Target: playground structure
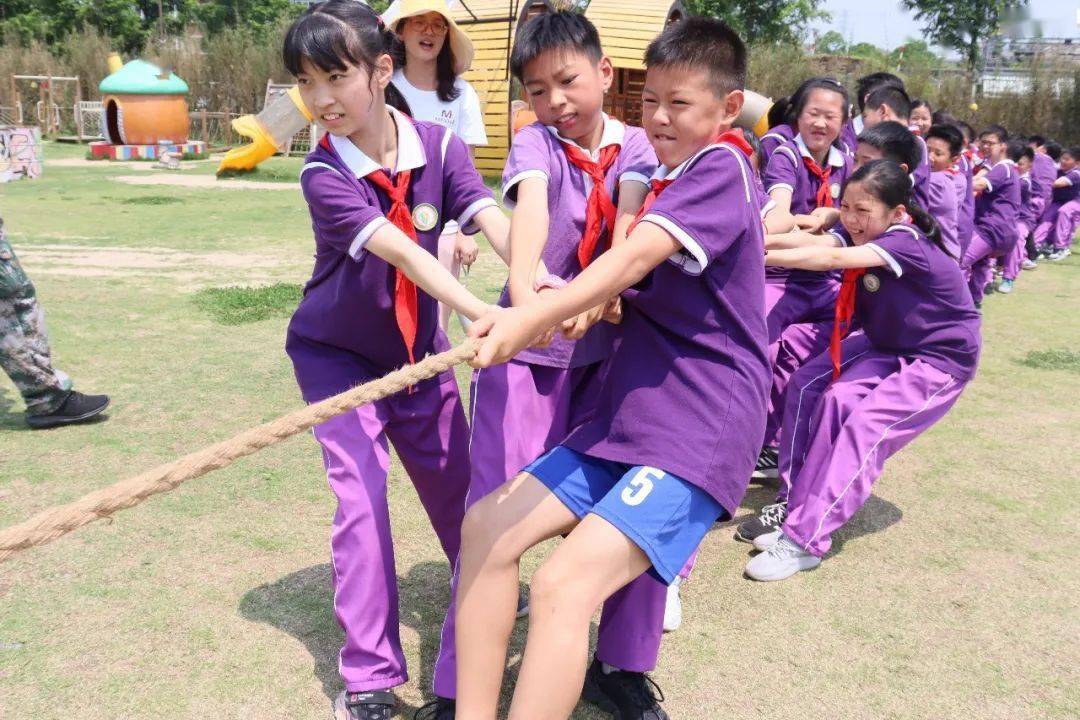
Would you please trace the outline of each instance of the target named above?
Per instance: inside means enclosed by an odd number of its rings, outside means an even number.
[[[306,149],[310,149],[318,133],[312,116],[301,100],[298,87],[268,82],[263,109],[258,115],[246,115],[232,120],[232,127],[240,136],[250,139],[250,143],[229,150],[218,166],[218,173],[251,171],[257,165],[277,153],[291,154],[294,144],[306,145]]]
[[[37,127],[0,126],[0,184],[19,179],[34,179],[42,174],[41,132]]]
[[[100,107],[100,103],[82,100],[80,76],[34,75],[13,74],[9,78],[9,94],[12,100],[12,105],[0,112],[0,124],[11,125],[36,125],[45,137],[82,142],[101,138],[100,124],[93,112]],[[64,131],[75,132],[74,136],[63,136]],[[24,90],[29,90],[30,97],[24,96]],[[36,95],[36,101],[31,99]]]
[[[166,153],[189,157],[205,155],[206,149],[204,142],[189,140],[190,118],[186,97],[189,88],[185,82],[169,70],[138,59],[122,64],[118,55],[114,53],[109,59],[110,74],[100,82],[99,89],[102,94],[101,124],[105,140],[91,143],[91,156],[96,159],[126,160],[157,159]]]

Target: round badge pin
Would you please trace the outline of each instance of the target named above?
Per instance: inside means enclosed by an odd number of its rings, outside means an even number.
[[[830,186],[830,194],[833,199],[839,199],[841,191],[841,186],[837,183],[832,183]]]
[[[880,280],[875,274],[868,273],[863,276],[863,284],[866,290],[870,292],[877,292],[880,288]]]
[[[436,208],[427,202],[414,208],[412,214],[413,224],[416,229],[420,231],[429,231],[435,227],[439,218],[439,214]]]

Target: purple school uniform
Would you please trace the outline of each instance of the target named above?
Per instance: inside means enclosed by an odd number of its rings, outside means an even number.
[[[593,184],[588,176],[570,163],[562,146],[563,142],[552,129],[538,122],[522,128],[515,136],[503,175],[504,206],[514,208],[518,183],[530,177],[541,177],[547,180],[548,206],[551,211],[548,236],[541,258],[550,273],[570,282],[582,270],[576,253],[584,232],[587,198]],[[613,143],[621,146],[617,159],[607,173],[607,191],[617,205],[619,182],[636,180],[646,185],[657,164],[656,156],[642,129],[626,126],[617,120],[606,118],[600,148]],[[527,349],[515,357],[518,361],[563,368],[579,367],[605,359],[610,353],[615,327],[608,323],[598,323],[582,338],[575,342],[558,335],[547,348]],[[502,307],[510,306],[509,291],[505,288],[499,302]]]
[[[793,378],[786,399],[780,454],[780,476],[787,490],[788,514],[782,531],[809,552],[821,556],[829,550],[832,532],[844,524],[865,503],[886,459],[946,414],[976,370],[980,347],[980,318],[968,294],[960,267],[913,226],[895,225],[870,245],[887,263],[882,267],[870,268],[858,282],[854,312],[864,332],[847,337],[842,344],[842,373],[832,382],[832,360],[827,352],[802,367]]]
[[[1045,153],[1035,152],[1030,173],[1031,179],[1032,205],[1036,222],[1041,218],[1042,214],[1051,201],[1053,189],[1053,183],[1057,176],[1057,167],[1052,158]]]
[[[1028,235],[1034,226],[1034,220],[1035,214],[1033,204],[1032,183],[1030,173],[1019,176],[1021,198],[1020,203],[1020,211],[1016,221],[1016,242],[1012,251],[1005,256],[1004,260],[1003,277],[1007,280],[1015,280],[1019,275],[1024,260],[1028,258],[1026,243]]]
[[[774,127],[770,128],[768,132],[761,137],[760,142],[762,149],[761,157],[758,160],[759,167],[763,169],[767,167],[768,163],[776,149],[778,147],[794,140],[796,130],[790,125],[786,123],[782,123]]]
[[[846,155],[853,158],[857,149],[858,137],[864,129],[864,122],[861,114],[854,116],[842,127],[840,137],[840,143]]]
[[[973,188],[973,162],[965,155],[961,155],[958,165],[959,173],[957,184],[958,196],[960,200],[958,207],[958,240],[962,251],[965,251],[970,242],[974,229],[975,199]]]
[[[935,218],[939,225],[943,241],[955,258],[960,259],[960,247],[958,231],[959,211],[958,204],[957,185],[954,179],[958,174],[945,171],[931,173],[929,193],[929,201],[925,209]]]
[[[376,230],[389,223],[385,216],[391,201],[362,176],[381,169],[348,140],[327,135],[327,143],[319,145],[309,156],[301,174],[301,185],[310,210],[316,243],[315,265],[302,299],[289,324],[287,347],[306,401],[315,402],[364,381],[376,378],[409,362],[407,351],[395,318],[393,293],[396,274],[394,267],[367,252],[364,245]],[[413,210],[419,244],[435,256],[441,227],[447,220],[458,219],[464,229],[475,231],[473,219],[480,210],[496,205],[491,193],[473,167],[465,143],[440,125],[411,121],[397,113],[401,143],[397,171],[408,169],[412,172],[408,203]],[[414,357],[445,350],[450,346],[438,327],[436,300],[418,289],[418,326]]]
[[[767,343],[764,313],[764,240],[749,164],[741,152],[728,144],[709,146],[675,169],[660,168],[655,176],[673,180],[641,220],[661,227],[682,245],[682,250],[652,270],[641,282],[624,292],[624,314],[618,347],[609,360],[594,414],[573,432],[563,444],[585,454],[622,463],[657,467],[707,491],[730,514],[734,514],[745,492],[762,440],[768,384]]]
[[[415,486],[450,564],[456,564],[469,475],[468,428],[452,372],[319,425],[313,431],[321,446],[329,484],[339,501],[331,532],[335,615],[346,633],[338,668],[348,691],[387,689],[408,680],[399,634],[397,586],[386,486],[392,443]],[[286,348],[305,399],[311,403],[380,375],[409,360],[392,308],[396,269],[364,249],[371,235],[386,224],[390,201],[363,178],[380,167],[346,139],[330,136],[308,156],[300,181],[311,213],[316,243],[315,268],[289,326]],[[412,170],[408,197],[421,246],[434,256],[443,222],[455,218],[468,230],[477,212],[496,203],[472,165],[464,142],[439,125],[412,121],[392,109],[398,140],[397,171]],[[435,300],[418,289],[419,325],[415,351],[417,357],[449,347],[437,325]]]
[[[1034,238],[1036,245],[1044,248],[1052,245],[1056,249],[1067,248],[1071,241],[1071,237],[1060,237],[1056,231],[1060,212],[1068,204],[1080,198],[1080,166],[1066,173],[1060,173],[1059,177],[1067,179],[1070,185],[1060,188],[1052,188],[1051,200],[1044,210],[1034,233]]]
[[[1019,176],[1014,162],[1006,159],[995,164],[985,176],[987,187],[976,199],[975,231],[961,261],[961,266],[969,278],[969,286],[974,302],[981,302],[985,288],[992,278],[991,259],[1004,256],[1011,252],[1015,245],[1016,220],[1019,214],[1020,200]]]
[[[912,174],[913,184],[913,199],[922,209],[927,209],[931,202],[931,177],[932,173],[926,143],[922,138],[916,135],[915,137],[920,150],[920,159]]]
[[[486,496],[565,438],[591,412],[602,362],[610,354],[616,327],[602,322],[592,327],[577,343],[558,336],[548,348],[524,351],[508,362],[473,373],[471,421],[471,468],[467,508]],[[593,181],[569,161],[561,140],[550,128],[536,122],[521,129],[514,139],[503,177],[506,206],[513,207],[519,182],[533,176],[547,181],[549,233],[541,256],[548,271],[568,281],[581,272],[577,251],[585,229],[587,200]],[[655,667],[661,639],[666,588],[651,576],[644,575],[613,595],[605,604],[599,625],[596,654],[602,661],[626,670],[646,672]],[[606,174],[608,191],[617,205],[619,183],[634,180],[646,185],[658,161],[643,131],[605,116],[600,148],[613,144],[621,146],[618,157]],[[456,696],[453,616],[456,606],[452,601],[443,630],[442,651],[435,665],[435,693],[441,697]],[[504,289],[499,305],[510,305],[508,289]]]

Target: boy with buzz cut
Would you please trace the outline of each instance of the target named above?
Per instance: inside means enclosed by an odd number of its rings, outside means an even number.
[[[554,12],[533,17],[518,32],[510,61],[511,71],[526,91],[538,120],[515,134],[503,176],[504,205],[512,209],[510,276],[499,303],[502,307],[526,305],[572,280],[612,245],[621,242],[649,190],[649,179],[658,162],[644,132],[605,115],[602,103],[614,76],[610,60],[604,56],[596,28],[582,13]],[[528,349],[505,363],[474,372],[471,396],[471,473],[467,507],[491,493],[562,440],[587,416],[595,401],[600,369],[612,351],[616,326],[596,319],[606,314],[604,302],[568,321],[547,347]],[[667,587],[645,574],[612,597],[601,616],[586,698],[628,720],[666,720],[644,672],[655,668],[661,641]],[[439,696],[452,696],[454,687],[435,687]],[[436,667],[453,667],[447,653]]]
[[[568,437],[466,513],[457,592],[458,653],[457,720],[495,719],[516,603],[520,557],[539,542],[562,535],[566,537],[532,578],[528,639],[509,715],[514,720],[569,718],[585,679],[590,619],[602,602],[646,572],[671,584],[716,519],[734,513],[744,495],[763,435],[769,377],[764,301],[764,240],[748,147],[740,131],[730,129],[742,108],[746,69],[746,46],[724,22],[694,16],[669,26],[646,50],[647,75],[642,97],[644,128],[662,166],[652,175],[652,189],[626,239],[602,254],[565,287],[526,305],[499,310],[475,322],[469,334],[485,338],[474,364],[485,368],[510,359],[544,332],[622,293],[623,313],[617,344],[606,364],[591,413]]]

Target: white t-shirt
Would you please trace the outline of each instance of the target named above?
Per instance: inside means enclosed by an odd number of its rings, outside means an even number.
[[[459,77],[454,81],[460,95],[454,100],[446,103],[439,99],[436,91],[421,90],[412,85],[405,77],[403,70],[397,69],[392,77],[392,82],[408,102],[414,119],[441,124],[454,132],[468,145],[486,145],[488,141],[478,96],[470,84]]]

